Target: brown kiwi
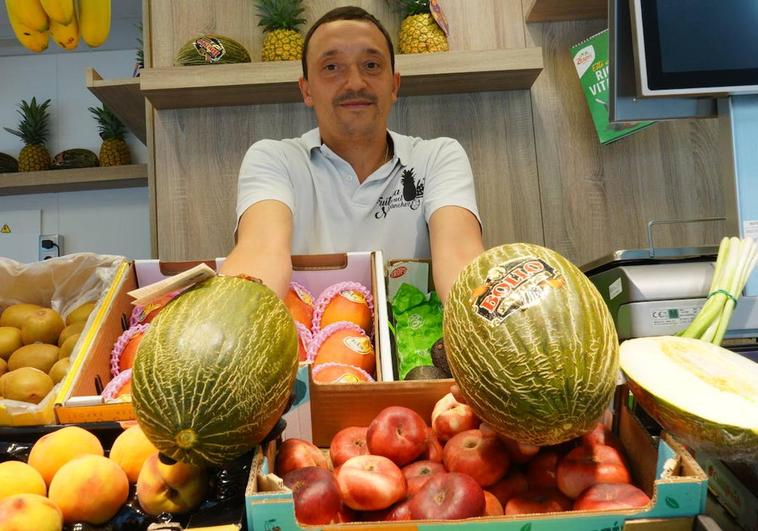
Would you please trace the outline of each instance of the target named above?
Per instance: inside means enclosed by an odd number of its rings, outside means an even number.
[[[52,379],[46,373],[31,367],[25,367],[9,372],[0,377],[0,395],[7,399],[15,400],[37,404],[51,391],[54,385]]]
[[[39,343],[35,343],[22,347],[14,352],[8,360],[8,366],[11,371],[24,367],[33,367],[45,373],[49,371],[58,359],[59,348],[54,345]]]
[[[80,336],[78,333],[71,336],[62,344],[58,353],[58,359],[69,357],[72,353],[74,347]]]
[[[56,345],[59,336],[65,325],[59,314],[54,310],[50,308],[41,308],[31,313],[24,321],[21,327],[22,339],[25,345],[27,345],[38,342]]]
[[[70,361],[68,356],[57,361],[50,370],[48,374],[54,383],[55,384],[59,383],[66,375],[70,367]]]
[[[13,327],[0,327],[0,359],[7,359],[12,353],[23,345],[21,333],[20,329]]]
[[[0,326],[10,326],[21,329],[24,320],[34,311],[42,308],[40,305],[22,303],[20,304],[15,304],[7,307],[0,316]]]
[[[65,342],[67,338],[73,335],[81,333],[87,321],[78,321],[65,327],[61,332],[58,339],[58,346],[62,346]]]
[[[66,316],[66,324],[70,325],[76,322],[82,321],[86,322],[90,314],[94,308],[96,303],[94,302],[88,302],[79,306],[70,312]]]

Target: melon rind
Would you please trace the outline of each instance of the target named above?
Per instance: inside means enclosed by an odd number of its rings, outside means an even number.
[[[133,368],[133,401],[137,420],[148,438],[162,453],[176,460],[198,465],[226,463],[254,447],[273,428],[288,403],[298,366],[297,333],[291,316],[275,293],[260,283],[236,277],[217,276],[198,284],[167,304],[154,320],[140,343]],[[186,445],[187,434],[196,442]]]
[[[522,443],[540,446],[558,444],[590,431],[611,402],[618,373],[618,338],[608,309],[595,287],[574,265],[554,251],[533,244],[508,244],[488,250],[467,266],[454,283],[445,305],[444,338],[449,365],[463,396],[478,415],[499,433]],[[478,315],[471,300],[474,292],[486,284],[488,273],[493,267],[522,258],[534,258],[542,260],[555,270],[563,285],[546,291],[540,302],[512,313],[499,323],[492,323]]]
[[[755,461],[758,457],[758,364],[728,350],[696,339],[665,336],[628,340],[621,345],[620,354],[621,367],[631,391],[642,408],[667,431],[683,443],[697,451],[706,453],[713,457],[734,461]],[[676,351],[692,364],[673,364],[670,358],[666,358],[665,348]],[[677,385],[681,390],[681,396],[677,397]]]

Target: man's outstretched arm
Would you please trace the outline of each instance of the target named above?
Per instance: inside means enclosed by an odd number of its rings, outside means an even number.
[[[251,205],[241,217],[237,233],[237,242],[234,248],[226,258],[221,270],[221,274],[232,275],[245,274],[261,279],[263,283],[277,293],[280,298],[284,297],[287,291],[292,271],[291,256],[291,246],[293,225],[292,212],[284,203],[276,200],[264,200]]]
[[[432,215],[429,221],[430,242],[432,258],[432,265],[435,288],[440,298],[444,304],[451,288],[459,273],[475,258],[484,251],[480,225],[475,215],[465,208],[454,206],[445,206],[436,210]]]

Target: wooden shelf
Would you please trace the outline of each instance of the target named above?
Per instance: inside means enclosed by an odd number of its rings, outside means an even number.
[[[608,12],[608,7],[607,0],[532,0],[531,6],[527,9],[526,22],[540,22],[563,21],[583,19],[596,19],[607,18]]]
[[[297,102],[302,100],[297,83],[302,69],[299,61],[143,69],[140,79],[142,93],[156,109],[167,109]],[[435,94],[529,89],[543,68],[541,48],[527,48],[406,55],[396,56],[396,67],[402,77],[400,96],[407,96]]]
[[[86,86],[100,101],[114,113],[135,136],[144,144],[146,143],[146,121],[144,96],[140,93],[140,78],[133,78],[110,80],[103,80],[96,70],[89,67],[86,71]]]
[[[0,173],[0,196],[19,194],[26,194],[60,192],[147,186],[147,167],[144,163],[131,165],[60,170],[51,170],[36,172],[10,173]]]

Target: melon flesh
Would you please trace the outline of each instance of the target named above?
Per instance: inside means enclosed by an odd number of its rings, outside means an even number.
[[[695,339],[665,336],[628,340],[620,347],[620,365],[629,381],[630,387],[643,408],[666,429],[692,447],[729,460],[748,460],[758,458],[758,364],[740,355],[718,346]]]

